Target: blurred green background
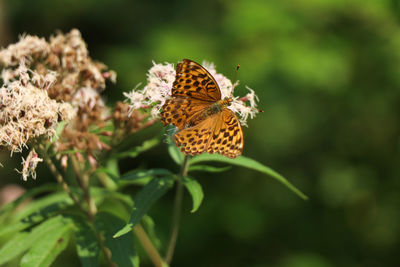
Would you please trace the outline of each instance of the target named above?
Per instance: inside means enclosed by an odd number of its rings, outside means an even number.
[[[103,93],[110,103],[123,99],[122,92],[131,90],[140,82],[145,85],[147,71],[154,61],[175,63],[185,57],[200,62],[204,59],[215,63],[219,72],[233,79],[236,64],[240,64],[239,79],[242,83],[236,90],[236,95],[245,95],[245,84],[254,89],[260,98],[260,106],[265,112],[249,122],[249,128],[245,128],[245,155],[257,160],[281,173],[310,197],[310,201],[303,201],[277,182],[252,171],[235,167],[223,175],[194,175],[203,185],[205,200],[197,214],[190,214],[190,197],[186,195],[180,234],[173,266],[292,266],[296,267],[363,266],[397,266],[400,237],[400,36],[400,2],[396,0],[345,0],[251,1],[241,0],[163,1],[159,0],[133,1],[124,0],[100,1],[0,0],[0,45],[17,41],[19,33],[27,33],[47,37],[58,29],[66,32],[73,28],[79,29],[87,43],[92,57],[103,62],[118,73],[118,82]],[[0,158],[5,167],[0,169],[1,183],[17,183],[30,187],[50,180],[44,167],[40,168],[37,180],[23,184],[12,168],[18,168],[20,155],[15,155],[12,161],[7,161],[8,153],[3,153]],[[161,240],[166,240],[168,235],[173,195],[171,191],[151,211]],[[121,167],[125,170],[138,165],[165,167],[172,166],[164,144],[139,159],[123,161]],[[141,139],[160,133],[162,127],[160,123],[137,137]],[[65,255],[58,262],[68,262]],[[74,257],[72,248],[69,256]]]

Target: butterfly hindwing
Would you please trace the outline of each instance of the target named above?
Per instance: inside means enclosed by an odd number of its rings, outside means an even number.
[[[244,144],[243,132],[239,121],[237,117],[234,112],[225,107],[219,115],[216,124],[215,128],[207,149],[207,153],[218,153],[227,157],[234,158],[241,154],[243,150]]]
[[[183,152],[188,155],[195,155],[200,154],[207,151],[208,145],[215,127],[214,123],[217,118],[220,114],[215,114],[208,117],[204,120],[194,126],[180,131],[174,135],[174,139],[177,145],[181,150]]]
[[[221,93],[217,83],[211,74],[203,67],[199,64],[193,61],[185,59],[180,63],[178,63],[176,70],[176,76],[175,80],[173,84],[172,92],[172,96],[177,96],[188,97],[205,101],[215,102],[221,99]]]
[[[226,108],[219,113],[217,113],[209,117],[195,126],[182,130],[175,134],[174,139],[178,147],[180,147],[182,152],[189,155],[196,155],[204,152],[213,153],[217,153],[234,159],[242,153],[244,142],[242,129],[239,121],[235,114],[230,109]]]

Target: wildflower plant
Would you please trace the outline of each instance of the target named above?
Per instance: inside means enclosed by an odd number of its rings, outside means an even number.
[[[153,64],[147,75],[148,80],[145,86],[124,94],[126,99],[118,102],[112,107],[105,102],[100,93],[105,90],[108,82],[115,82],[116,74],[101,63],[92,60],[79,31],[75,29],[66,34],[59,33],[47,40],[34,36],[27,35],[21,36],[20,41],[0,51],[1,78],[0,83],[0,150],[8,150],[11,156],[26,151],[28,155],[22,159],[20,172],[23,182],[30,177],[39,180],[35,172],[37,164],[46,164],[57,184],[45,184],[29,190],[14,201],[2,207],[0,211],[0,238],[5,241],[0,249],[0,265],[19,258],[22,266],[49,266],[69,243],[73,242],[82,266],[97,266],[103,261],[110,266],[138,266],[141,255],[135,247],[136,241],[140,243],[155,266],[167,266],[171,263],[178,234],[183,192],[185,188],[192,197],[193,204],[191,212],[198,210],[204,197],[201,185],[192,175],[192,171],[221,172],[227,170],[210,165],[206,162],[220,162],[249,168],[276,179],[302,198],[307,198],[278,173],[254,160],[243,156],[232,159],[220,155],[204,153],[195,157],[185,156],[172,140],[173,127],[158,136],[150,138],[137,147],[120,145],[142,130],[160,121],[160,111],[170,97],[176,75],[173,63]],[[247,87],[249,92],[243,97],[234,97],[234,90],[237,85],[218,72],[213,64],[204,62],[204,66],[215,79],[221,91],[222,98],[228,97],[232,99],[229,109],[237,115],[242,125],[247,125],[248,118],[252,118],[260,111],[256,108],[258,99],[253,90]],[[154,224],[148,212],[152,205],[174,187],[176,187],[169,242],[162,245],[154,234]],[[179,173],[163,168],[147,169],[139,168],[121,174],[117,162],[126,158],[141,162],[141,152],[157,147],[161,149],[168,149],[172,164],[180,165]],[[125,187],[139,187],[136,195],[126,194]],[[160,251],[165,251],[165,256],[161,255]]]

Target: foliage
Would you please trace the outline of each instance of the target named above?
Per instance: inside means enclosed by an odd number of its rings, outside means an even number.
[[[174,266],[361,266],[396,265],[400,228],[398,212],[399,138],[399,67],[400,5],[395,0],[371,1],[318,0],[308,1],[180,1],[176,2],[134,1],[42,1],[3,1],[10,26],[8,40],[13,41],[19,33],[25,32],[48,36],[57,28],[68,32],[73,26],[81,29],[92,54],[118,72],[118,84],[103,93],[111,100],[120,99],[121,91],[127,91],[139,81],[145,82],[144,72],[151,66],[150,60],[175,62],[185,57],[200,61],[206,59],[213,61],[232,78],[236,64],[240,64],[239,78],[258,90],[264,114],[254,120],[245,133],[245,155],[277,169],[310,196],[309,202],[302,202],[274,182],[260,179],[260,173],[235,166],[221,173],[198,171],[199,164],[189,166],[190,173],[203,187],[205,198],[198,211],[191,215],[192,203],[184,200],[184,213]],[[124,173],[134,178],[119,181],[118,191],[135,197],[139,187],[160,176],[178,173],[162,144],[133,158],[119,158],[119,170],[113,168],[115,162],[105,164],[111,187]],[[168,191],[149,211],[155,222],[159,241],[166,245],[172,196]],[[106,209],[128,222],[131,210],[125,208],[131,200],[125,199],[122,205],[113,205],[121,199],[115,195],[98,199]],[[129,144],[138,147],[151,136],[159,136],[160,125],[137,133]],[[37,181],[28,181],[27,188],[52,181],[45,169],[39,169]],[[1,183],[15,183],[15,175],[6,168],[0,168]],[[208,166],[208,170],[224,168],[227,164],[219,162]],[[17,167],[17,163],[1,158],[2,165]],[[31,14],[39,14],[33,21]],[[202,255],[194,260],[192,255]],[[148,262],[144,256],[142,264]]]

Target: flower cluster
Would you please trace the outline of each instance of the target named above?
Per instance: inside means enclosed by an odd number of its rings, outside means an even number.
[[[106,144],[102,143],[97,135],[91,133],[89,129],[94,126],[99,128],[104,127],[109,111],[99,93],[104,90],[106,85],[106,80],[115,81],[116,76],[113,71],[109,71],[105,65],[90,58],[86,45],[79,31],[75,29],[66,34],[59,33],[51,38],[48,42],[43,38],[27,35],[21,37],[19,42],[11,45],[0,51],[1,82],[0,95],[0,146],[6,147],[13,152],[19,152],[31,142],[40,137],[46,136],[47,141],[56,134],[55,129],[60,122],[68,123],[56,142],[54,148],[57,153],[67,150],[77,150],[85,152],[95,163],[94,156],[95,151],[108,148]],[[28,174],[34,176],[34,169],[40,161],[35,151],[35,157],[28,157],[23,163],[23,177],[25,180]]]
[[[152,118],[158,118],[161,108],[167,99],[171,96],[171,92],[176,72],[173,65],[169,63],[161,64],[157,64],[153,62],[153,67],[151,67],[148,73],[148,84],[141,90],[134,89],[125,95],[129,101],[131,110],[136,110],[141,109],[146,110],[150,110],[150,114]],[[234,88],[238,85],[238,81],[234,84],[225,76],[217,72],[213,63],[203,62],[202,65],[207,69],[217,82],[221,92],[222,98],[229,97],[233,99],[232,103],[228,108],[238,114],[241,124],[247,126],[247,118],[252,118],[260,111],[256,108],[258,99],[253,90],[247,87],[246,87],[250,92],[245,96],[240,98],[233,96]]]
[[[148,82],[146,86],[141,90],[134,89],[128,93],[123,94],[129,99],[130,103],[131,110],[146,109],[151,109],[150,113],[152,118],[158,118],[159,111],[165,102],[171,95],[172,85],[175,79],[175,70],[173,65],[169,63],[161,64],[157,64],[153,62],[153,67],[148,71],[147,78]]]
[[[8,148],[12,152],[21,152],[23,147],[27,147],[27,143],[38,137],[43,136],[49,139],[55,135],[55,129],[60,121],[68,122],[72,120],[75,114],[74,110],[70,104],[57,102],[49,97],[46,88],[55,82],[53,73],[43,76],[27,68],[23,60],[15,71],[6,70],[2,72],[2,78],[4,83],[0,89],[0,145]],[[12,71],[12,77],[9,76]]]

